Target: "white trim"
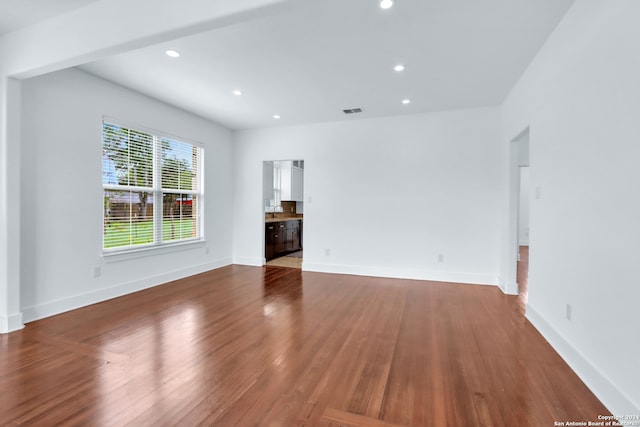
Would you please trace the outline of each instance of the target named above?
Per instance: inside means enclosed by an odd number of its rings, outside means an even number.
[[[23,318],[23,313],[18,313],[8,316],[0,316],[0,334],[10,333],[21,329],[24,327]]]
[[[307,271],[365,276],[420,280],[457,283],[481,285],[498,285],[498,277],[496,276],[482,274],[424,270],[383,267],[359,266],[317,263],[302,262],[302,270]]]
[[[25,322],[30,322],[114,298],[163,284],[169,282],[232,264],[230,258],[224,258],[188,268],[168,272],[159,275],[121,284],[115,286],[72,296],[29,307],[23,308],[23,316]]]
[[[518,289],[518,284],[517,282],[513,282],[511,283],[507,283],[505,287],[502,289],[505,294],[510,295],[517,295],[519,294]]]
[[[161,188],[163,189],[159,190],[160,195],[165,194],[176,194],[193,195],[200,196],[200,195],[199,191],[194,190],[174,189],[169,189]]]
[[[526,309],[526,317],[562,358],[612,414],[640,414],[640,407],[636,405],[614,383],[577,349],[558,331],[537,312],[529,303]]]
[[[164,220],[163,216],[164,202],[164,198],[162,192],[156,190],[161,187],[162,175],[161,149],[158,140],[158,136],[154,134],[153,137],[153,170],[152,184],[153,188],[152,192],[153,196],[153,244],[162,244],[163,226]],[[103,251],[105,250],[104,245],[104,231],[103,234]],[[117,247],[113,249],[123,250],[122,247]],[[104,120],[103,122],[103,130],[104,128]],[[128,249],[124,249],[125,253]]]
[[[112,184],[103,184],[103,190],[111,191],[128,192],[143,192],[154,193],[154,187],[148,187],[128,185]]]
[[[156,244],[140,245],[129,248],[131,249],[104,250],[101,254],[102,259],[106,262],[114,262],[139,258],[173,252],[181,250],[193,249],[199,247],[205,246],[208,243],[203,239],[193,239],[189,240],[182,240],[172,243]]]

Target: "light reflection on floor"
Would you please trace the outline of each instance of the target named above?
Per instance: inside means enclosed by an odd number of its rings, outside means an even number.
[[[138,319],[141,324],[136,324],[136,320],[120,328],[120,332],[112,334],[116,339],[106,340],[101,344],[104,350],[118,354],[127,354],[131,348],[135,348],[135,358],[130,361],[107,365],[108,374],[97,375],[99,380],[103,405],[100,409],[100,417],[105,424],[114,423],[114,414],[119,414],[116,418],[131,419],[149,409],[153,402],[163,401],[180,400],[183,396],[168,392],[171,384],[176,378],[177,367],[190,365],[190,362],[202,356],[199,337],[202,329],[202,307],[191,302],[186,302],[159,314],[164,319],[158,319],[152,316]],[[190,392],[195,392],[204,385],[196,379],[202,376],[189,371],[188,375],[192,377]],[[138,399],[144,394],[149,394],[134,407],[129,406],[134,396]],[[179,352],[166,351],[175,347],[180,348]],[[150,402],[147,409],[144,402]],[[121,332],[128,329],[127,333]]]

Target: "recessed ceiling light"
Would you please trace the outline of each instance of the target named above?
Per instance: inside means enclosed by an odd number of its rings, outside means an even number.
[[[408,99],[403,99],[402,102],[402,104],[406,104],[405,105],[410,103],[411,101]]]
[[[388,9],[393,6],[393,1],[391,0],[382,0],[380,3],[380,7],[383,9]]]
[[[180,54],[178,51],[174,50],[166,50],[165,53],[168,56],[172,58],[177,58],[181,55]]]
[[[273,118],[276,119],[276,120],[281,118],[281,116],[279,115],[274,115]]]
[[[239,90],[235,90],[234,89],[233,94],[237,96],[241,96],[242,94],[243,93]]]
[[[405,69],[404,65],[400,64],[399,64],[394,67],[394,69],[395,71],[400,72],[404,70]]]

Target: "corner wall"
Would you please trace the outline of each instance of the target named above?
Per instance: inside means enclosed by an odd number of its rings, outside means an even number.
[[[640,27],[636,24],[640,11],[640,3],[626,0],[597,1],[577,0],[505,101],[501,110],[503,126],[503,150],[508,150],[510,140],[529,125],[530,131],[531,188],[536,195],[531,202],[530,268],[528,317],[590,388],[614,414],[640,414],[640,373],[638,369],[639,339],[640,266],[637,245],[640,240],[640,199],[638,195],[640,147],[637,140],[640,111],[640,55]],[[571,321],[566,318],[566,304],[572,307]]]
[[[206,120],[107,82],[77,69],[69,69],[22,81],[21,232],[21,304],[26,322],[231,263],[232,233],[228,225],[232,220],[231,132]],[[101,124],[103,115],[205,143],[205,231],[207,243],[169,251],[164,249],[142,257],[114,261],[101,258],[102,231]],[[94,267],[100,267],[100,277],[93,278]]]
[[[262,211],[262,161],[304,159],[304,270],[486,284],[498,284],[500,203],[503,187],[501,179],[499,116],[497,107],[436,113],[244,131],[234,133],[234,262],[262,266],[264,254],[264,215]],[[444,254],[443,262],[438,261],[438,254]]]

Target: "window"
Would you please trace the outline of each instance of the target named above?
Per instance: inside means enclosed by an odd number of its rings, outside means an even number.
[[[134,129],[103,121],[102,134],[103,216],[103,251],[116,252],[202,239],[201,214],[202,196],[202,167],[203,149],[193,144],[180,141],[151,131]]]

